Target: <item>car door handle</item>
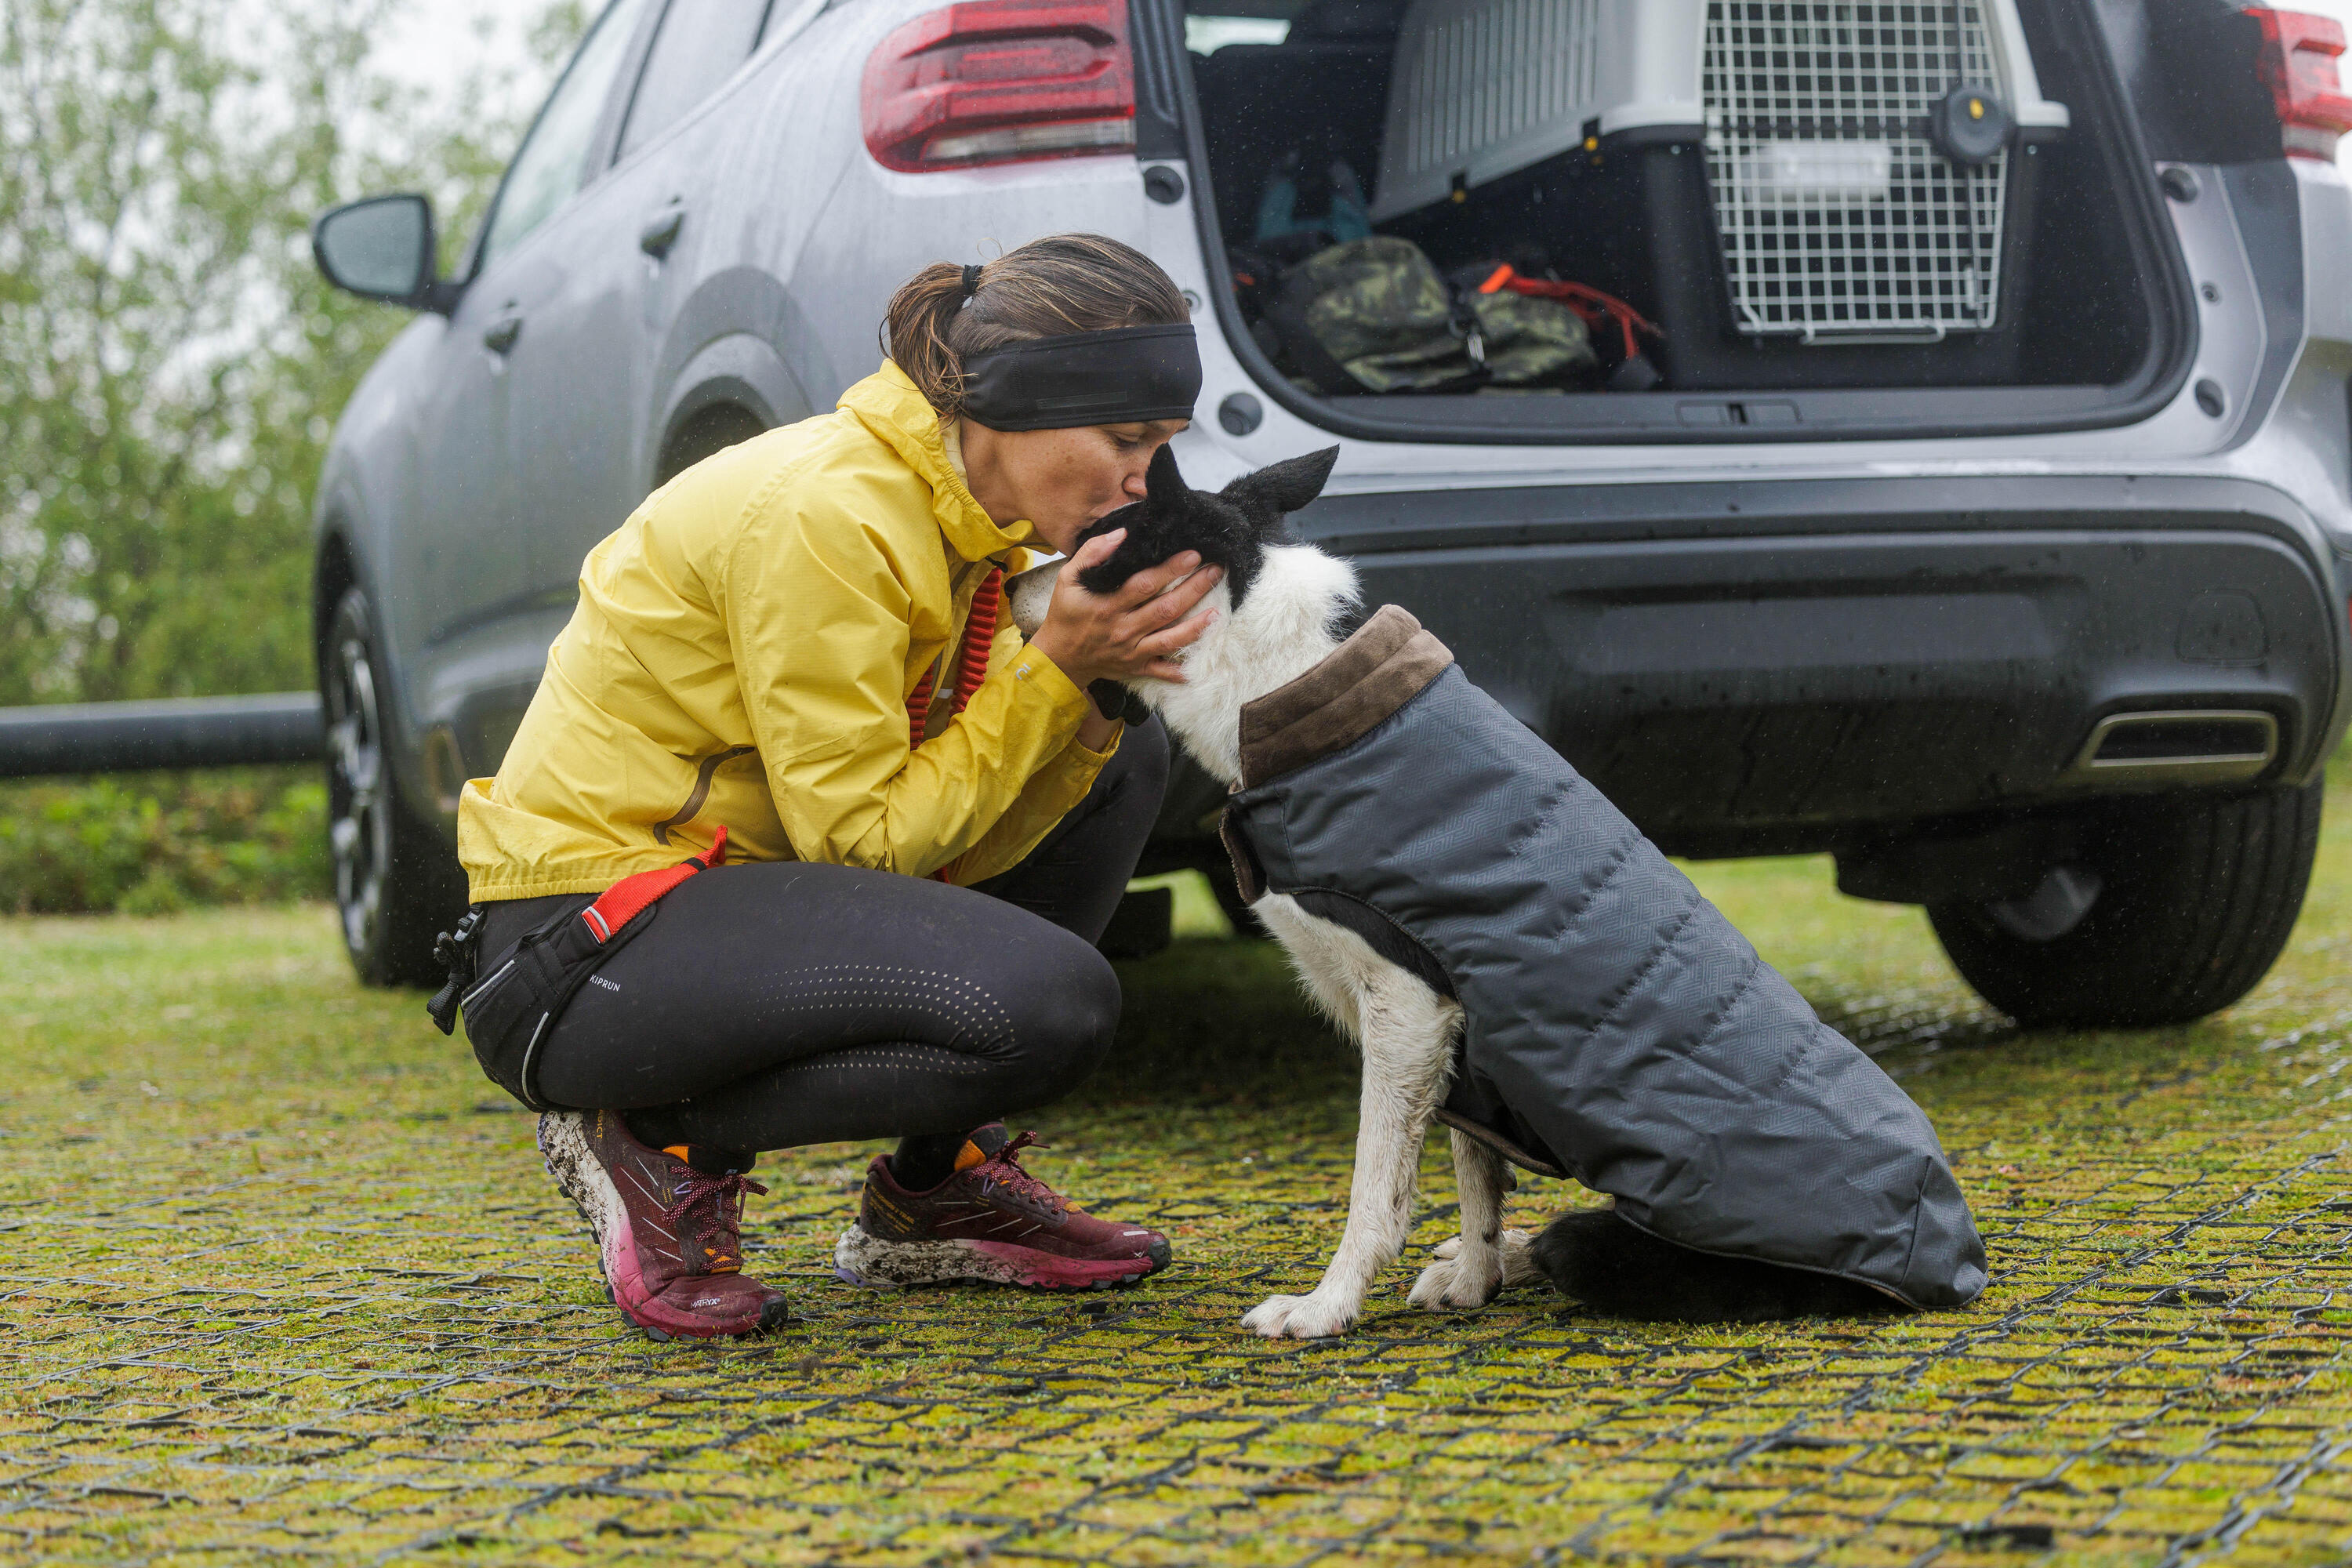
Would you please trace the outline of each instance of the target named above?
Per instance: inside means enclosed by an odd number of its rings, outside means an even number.
[[[523,320],[519,314],[510,313],[497,320],[484,331],[482,341],[485,346],[494,353],[502,355],[509,352],[519,338]]]
[[[670,208],[650,219],[641,230],[638,239],[639,248],[646,255],[657,260],[664,259],[680,237],[685,216],[683,209]]]

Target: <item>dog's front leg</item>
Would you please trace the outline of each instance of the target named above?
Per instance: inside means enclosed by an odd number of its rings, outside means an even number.
[[[1486,1144],[1454,1129],[1450,1136],[1460,1200],[1458,1244],[1424,1268],[1411,1292],[1411,1304],[1426,1310],[1477,1308],[1486,1304],[1504,1287],[1506,1271],[1501,1226],[1501,1206],[1507,1178],[1501,1156]]]
[[[1305,1297],[1272,1296],[1242,1318],[1242,1327],[1269,1337],[1317,1338],[1342,1332],[1355,1321],[1371,1281],[1400,1254],[1410,1228],[1419,1156],[1432,1117],[1443,1095],[1458,1008],[1402,969],[1383,964],[1387,972],[1365,985],[1360,1016],[1363,1065],[1359,1131],[1348,1218],[1341,1241],[1316,1289]]]

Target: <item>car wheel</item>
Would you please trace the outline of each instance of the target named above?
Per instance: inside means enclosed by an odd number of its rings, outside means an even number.
[[[337,909],[347,951],[362,982],[373,985],[438,985],[443,977],[432,961],[436,934],[454,926],[465,908],[464,884],[452,850],[431,827],[416,820],[399,797],[389,754],[379,671],[383,668],[366,596],[355,587],[337,605],[324,650],[321,677],[328,735],[329,832]]]
[[[1932,926],[1960,974],[1990,1003],[2025,1026],[2139,1027],[2182,1024],[2237,1002],[2263,977],[2282,950],[2297,918],[2313,868],[2325,783],[2306,786],[2233,796],[2119,802],[2085,817],[2080,865],[2054,868],[2032,895],[1999,904],[1958,902],[1929,906]]]

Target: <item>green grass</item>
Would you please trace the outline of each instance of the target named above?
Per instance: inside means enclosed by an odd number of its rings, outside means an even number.
[[[1171,929],[1178,939],[1227,939],[1234,934],[1233,924],[1218,904],[1215,894],[1206,876],[1199,870],[1190,869],[1129,880],[1129,892],[1167,887],[1171,892]]]
[[[769,1158],[752,1213],[754,1268],[793,1290],[804,1326],[754,1346],[656,1345],[625,1331],[600,1295],[586,1239],[540,1170],[521,1116],[423,1018],[419,996],[358,989],[317,906],[0,923],[0,1561],[242,1561],[1390,1563],[1691,1559],[1835,1563],[2340,1560],[2352,1553],[2352,1187],[2339,1169],[2352,1103],[2352,792],[2339,792],[2310,908],[2279,970],[2242,1006],[2195,1027],[2134,1034],[2016,1034],[1956,983],[1916,911],[1839,899],[1818,859],[1700,867],[1701,882],[1826,1014],[1895,1072],[1937,1121],[1988,1235],[1995,1282],[1969,1310],[1893,1321],[1718,1331],[1615,1323],[1524,1289],[1469,1316],[1418,1314],[1402,1298],[1425,1249],[1451,1229],[1442,1144],[1432,1147],[1416,1241],[1349,1338],[1305,1345],[1243,1337],[1234,1320],[1264,1293],[1309,1285],[1342,1219],[1355,1083],[1349,1056],[1305,1012],[1270,945],[1199,940],[1124,970],[1129,1012],[1111,1068],[1034,1122],[1053,1146],[1034,1166],[1094,1207],[1171,1231],[1178,1267],[1139,1290],[1072,1299],[979,1289],[870,1296],[832,1283],[825,1263],[866,1150],[835,1145]],[[1564,1184],[1526,1180],[1509,1217],[1533,1224],[1570,1199]]]

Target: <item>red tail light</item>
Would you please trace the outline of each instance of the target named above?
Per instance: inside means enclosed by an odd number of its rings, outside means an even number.
[[[2273,97],[2286,155],[2333,161],[2338,138],[2352,130],[2352,100],[2340,88],[2336,60],[2347,49],[2347,37],[2343,26],[2331,17],[2292,11],[2249,8],[2263,37],[2257,61],[2258,72]]]
[[[967,0],[925,15],[888,34],[867,62],[862,78],[861,111],[864,138],[874,157],[887,168],[910,172],[1108,152],[1134,145],[1134,71],[1127,37],[1127,0]]]

